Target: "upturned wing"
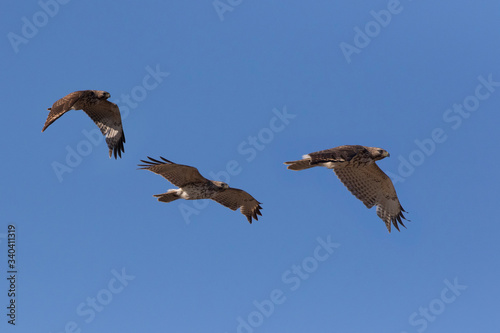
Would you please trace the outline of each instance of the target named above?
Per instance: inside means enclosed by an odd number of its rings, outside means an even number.
[[[203,177],[195,167],[185,165],[177,164],[166,159],[160,156],[161,161],[152,158],[148,156],[149,160],[142,160],[140,161],[146,164],[139,164],[140,169],[145,169],[155,173],[162,176],[174,185],[181,188],[187,184],[198,183],[203,183],[209,181]]]
[[[109,158],[113,154],[116,160],[117,156],[121,157],[121,153],[124,152],[124,148],[125,138],[123,130],[120,112],[118,107],[116,104],[102,98],[95,103],[85,105],[83,110],[94,122],[99,128],[106,139],[109,150]]]
[[[240,208],[241,213],[246,216],[249,223],[252,223],[252,218],[258,221],[258,215],[262,216],[260,209],[262,209],[259,202],[254,198],[250,194],[243,190],[234,188],[228,188],[223,191],[217,192],[211,199],[233,210]]]
[[[71,93],[56,101],[51,108],[48,108],[50,111],[43,128],[42,131],[43,132],[56,120],[62,116],[65,113],[70,110],[73,105],[81,98],[87,94],[88,94],[88,91],[76,91]]]

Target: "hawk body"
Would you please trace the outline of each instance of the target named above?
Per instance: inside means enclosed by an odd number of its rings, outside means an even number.
[[[99,128],[101,132],[105,137],[109,150],[109,158],[114,154],[115,160],[124,150],[125,137],[123,131],[120,112],[117,105],[107,100],[110,96],[109,92],[94,90],[85,90],[83,91],[76,91],[65,96],[54,103],[52,107],[48,109],[50,112],[42,130],[43,132],[56,120],[70,110],[83,110],[94,122]]]
[[[384,221],[389,232],[391,231],[391,223],[399,231],[398,223],[404,227],[402,219],[406,219],[403,214],[404,210],[400,203],[391,180],[378,166],[375,162],[389,156],[389,153],[383,149],[379,148],[356,145],[346,145],[333,148],[304,155],[302,160],[285,162],[291,170],[302,170],[317,166],[322,166],[333,170],[339,179],[355,197],[362,201],[367,208],[377,206],[377,215]]]
[[[224,182],[209,180],[202,176],[196,168],[190,166],[177,164],[161,157],[162,162],[149,157],[149,161],[141,160],[144,164],[140,164],[141,169],[146,169],[162,176],[174,185],[179,187],[179,189],[170,189],[165,193],[154,195],[160,202],[170,202],[179,199],[192,200],[207,199],[211,199],[233,210],[240,208],[242,214],[246,216],[250,224],[253,218],[258,221],[258,215],[262,215],[260,211],[261,207],[259,202],[249,194],[242,190],[230,187]]]
[[[222,184],[218,185],[213,181],[209,181],[204,183],[192,183],[184,185],[181,190],[177,190],[177,194],[183,199],[189,200],[208,199],[212,199],[218,192],[222,191],[226,188]]]

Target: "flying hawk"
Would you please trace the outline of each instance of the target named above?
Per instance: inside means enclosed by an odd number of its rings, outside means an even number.
[[[162,157],[162,162],[149,157],[150,161],[141,160],[144,164],[139,164],[140,169],[146,169],[162,176],[180,189],[170,189],[166,193],[154,195],[159,201],[167,203],[179,199],[193,200],[202,199],[211,199],[233,210],[241,208],[241,213],[246,216],[249,222],[252,223],[252,216],[255,220],[259,220],[257,215],[262,215],[260,211],[261,207],[259,202],[249,194],[242,190],[230,187],[224,182],[209,180],[203,177],[195,167],[184,165],[174,163]]]
[[[403,214],[404,210],[399,201],[393,184],[389,177],[381,170],[375,162],[391,155],[386,150],[379,148],[356,145],[345,145],[334,148],[311,153],[303,156],[302,160],[286,162],[287,168],[291,170],[302,170],[317,166],[323,166],[333,170],[341,181],[351,193],[364,203],[367,208],[377,206],[377,215],[384,221],[389,232],[391,232],[391,222],[399,232],[398,222],[405,228],[402,219],[407,220]]]
[[[51,108],[47,108],[50,112],[43,128],[42,132],[56,120],[68,111],[73,110],[83,110],[95,123],[99,128],[105,137],[109,150],[109,158],[114,153],[115,160],[124,150],[125,137],[123,131],[120,112],[117,105],[107,100],[110,96],[109,92],[96,90],[85,90],[73,92],[55,102]]]

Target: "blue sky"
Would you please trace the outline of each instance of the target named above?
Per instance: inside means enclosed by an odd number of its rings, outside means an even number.
[[[0,199],[1,332],[9,332],[293,332],[496,332],[500,324],[497,308],[500,295],[498,259],[500,226],[496,212],[499,179],[497,150],[500,96],[499,2],[495,1],[340,1],[157,1],[136,2],[44,0],[5,3],[1,15],[3,129],[0,134],[3,156]],[[329,169],[315,168],[299,172],[288,171],[282,162],[300,158],[304,154],[345,144],[357,144],[385,148],[392,156],[378,163],[393,178],[400,201],[408,213],[407,229],[389,234],[381,220],[348,192]],[[151,196],[174,187],[158,175],[136,168],[141,158],[161,156],[178,163],[196,166],[205,177],[227,181],[233,187],[244,189],[262,203],[262,218],[250,225],[243,216],[211,201],[160,203]],[[107,148],[91,120],[81,111],[70,112],[41,133],[51,103],[75,90],[104,89],[121,108],[126,141],[123,159],[108,159]],[[9,224],[16,227],[16,328],[8,323],[7,236]]]

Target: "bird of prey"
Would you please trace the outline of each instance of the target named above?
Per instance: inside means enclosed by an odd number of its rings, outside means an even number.
[[[124,150],[125,137],[123,131],[121,117],[119,109],[117,105],[107,100],[110,96],[109,92],[96,90],[85,90],[83,91],[76,91],[69,94],[55,102],[52,107],[47,109],[50,111],[42,131],[43,132],[56,120],[68,111],[73,110],[83,110],[95,123],[105,137],[109,150],[109,158],[114,153],[115,160]]]
[[[252,223],[252,217],[258,221],[258,215],[262,215],[260,211],[261,207],[259,202],[249,194],[243,190],[229,187],[226,183],[218,181],[209,180],[202,176],[196,168],[194,167],[174,163],[162,157],[162,162],[148,156],[149,161],[141,160],[144,164],[139,164],[140,169],[145,169],[162,176],[180,189],[170,189],[165,193],[154,195],[159,201],[167,203],[179,199],[193,200],[202,199],[211,199],[233,210],[240,208],[242,214],[246,216],[249,222]]]
[[[286,162],[287,168],[291,170],[302,170],[317,166],[323,166],[333,170],[340,180],[352,194],[364,203],[367,208],[377,207],[376,214],[384,221],[390,234],[391,231],[391,222],[399,232],[398,222],[405,228],[402,219],[407,220],[403,214],[404,210],[399,201],[391,179],[381,170],[375,162],[391,155],[386,150],[379,148],[356,145],[345,145],[337,147],[304,155],[302,160]]]

